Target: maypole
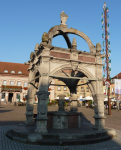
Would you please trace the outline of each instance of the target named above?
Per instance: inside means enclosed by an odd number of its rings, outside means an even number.
[[[110,41],[108,41],[110,33],[108,32],[109,28],[109,22],[108,24],[109,20],[108,11],[109,11],[107,6],[106,8],[106,2],[104,2],[103,9],[102,18],[101,23],[102,21],[102,31],[103,29],[102,37],[104,40],[102,44],[103,44],[103,50],[102,50],[104,55],[106,56],[101,59],[103,59],[103,63],[105,63],[103,67],[103,78],[107,89],[108,99],[108,115],[111,115],[111,105],[109,95],[110,97],[110,85],[111,77],[110,79],[111,69],[111,60],[109,58],[111,55],[111,50],[109,50],[110,46]]]

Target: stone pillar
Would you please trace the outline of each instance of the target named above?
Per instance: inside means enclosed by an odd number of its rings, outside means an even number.
[[[25,112],[26,118],[25,125],[32,125],[34,123],[33,120],[33,101],[35,96],[34,95],[34,88],[30,83],[28,86],[28,92],[26,96],[27,101],[26,104],[26,114]],[[32,77],[32,73],[30,70],[29,75],[29,80],[30,82],[33,78]]]
[[[78,100],[77,94],[72,93],[74,94],[72,94],[71,92],[70,97],[70,102],[71,100],[70,107],[70,111],[74,111],[74,112],[78,111],[77,106],[77,98]]]
[[[100,130],[104,129],[105,125],[105,119],[106,117],[104,115],[104,96],[105,98],[104,94],[96,94],[93,96],[94,102],[94,104],[95,108],[94,106],[95,116],[92,118],[95,118],[95,127],[93,128]]]
[[[37,118],[37,125],[35,131],[35,132],[40,133],[47,133],[48,132],[47,129],[47,119],[48,121],[47,114],[47,104],[50,92],[46,91],[39,91],[35,94],[37,94],[38,100],[37,116],[36,120]]]
[[[8,102],[9,94],[9,92],[5,92],[5,98],[6,102]]]
[[[41,46],[37,48],[41,49],[42,53],[41,52],[42,56],[41,58],[40,56],[41,61],[40,59],[40,64],[39,68],[41,71],[41,77],[39,79],[39,91],[36,93],[38,98],[38,102],[37,115],[37,125],[35,131],[37,133],[45,133],[49,132],[47,130],[47,104],[50,92],[48,92],[49,85],[49,81],[50,65],[50,49],[48,47],[44,47],[42,50]],[[42,42],[47,41],[44,39],[44,35],[46,34],[43,34]]]
[[[25,97],[27,100],[26,107],[26,111],[25,116],[26,114],[26,120],[24,124],[27,125],[33,125],[34,121],[33,123],[33,102],[34,96],[30,95],[26,95]]]
[[[65,95],[64,94],[60,94],[59,97],[59,105],[58,103],[59,108],[58,111],[65,111],[64,107],[65,99]]]

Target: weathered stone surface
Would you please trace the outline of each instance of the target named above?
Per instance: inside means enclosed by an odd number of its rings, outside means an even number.
[[[78,98],[76,94],[77,92],[76,88],[79,80],[73,77],[88,77],[90,82],[88,84],[90,89],[91,89],[94,100],[95,106],[94,110],[95,112],[95,127],[98,129],[104,128],[105,122],[104,110],[103,101],[104,99],[103,94],[102,81],[96,80],[98,79],[102,80],[102,55],[100,54],[101,48],[100,42],[96,44],[96,49],[87,35],[80,31],[72,28],[67,28],[66,22],[68,17],[63,11],[60,16],[61,16],[61,25],[58,25],[51,28],[48,33],[44,33],[42,37],[42,42],[40,45],[36,44],[35,50],[38,53],[31,52],[31,60],[29,61],[30,65],[29,69],[29,82],[31,82],[28,88],[26,114],[26,124],[32,124],[32,119],[33,109],[32,105],[33,103],[34,97],[37,93],[38,100],[37,119],[37,126],[35,131],[39,133],[43,132],[47,133],[47,105],[49,94],[48,90],[51,78],[54,76],[56,76],[55,78],[60,79],[67,85],[70,90],[70,102],[71,100],[70,109],[71,112],[77,112],[77,100]],[[90,49],[90,53],[76,50],[77,44],[74,38],[71,46],[70,41],[68,36],[68,32],[73,34],[78,35],[84,39],[87,43]],[[52,38],[58,35],[63,35],[70,49],[59,48],[57,47],[51,46]],[[72,70],[71,75],[71,79],[67,78],[57,77],[58,72],[62,71],[64,70]],[[64,111],[64,97],[59,102],[59,112]],[[68,124],[63,120],[67,117],[61,114],[59,123],[60,122],[64,129],[64,124]],[[35,79],[37,71],[42,75],[38,79],[38,84]],[[38,92],[34,89],[36,84],[38,88]],[[53,119],[57,120],[57,116]],[[90,81],[91,78],[94,81]],[[79,126],[78,124],[77,122],[77,126]]]

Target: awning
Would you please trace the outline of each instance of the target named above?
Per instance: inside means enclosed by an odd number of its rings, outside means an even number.
[[[89,96],[86,97],[82,99],[87,100],[92,100],[93,102],[93,98]]]
[[[65,100],[70,100],[69,97],[65,97]],[[55,100],[58,100],[59,98],[60,97],[56,97]]]
[[[79,101],[86,101],[83,99],[79,99]]]

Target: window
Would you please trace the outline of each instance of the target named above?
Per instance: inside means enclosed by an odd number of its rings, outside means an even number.
[[[112,92],[114,92],[114,88],[112,88]]]
[[[11,71],[11,73],[15,73],[15,71]]]
[[[64,91],[66,91],[67,90],[65,85],[64,87]]]
[[[111,79],[111,83],[114,83],[114,79]]]
[[[82,86],[81,88],[81,92],[85,91],[84,90]]]
[[[8,73],[8,71],[6,70],[3,72]]]
[[[20,71],[17,73],[21,74],[23,72]]]
[[[76,91],[78,91],[78,87],[77,86]]]
[[[6,85],[7,83],[7,81],[3,81],[3,85]]]
[[[58,91],[62,90],[61,89],[59,85],[58,87]]]
[[[89,88],[87,87],[86,91],[89,92]]]
[[[21,82],[17,82],[17,86],[21,86]]]
[[[19,99],[20,98],[20,94],[18,93],[17,92],[16,98]]]
[[[5,93],[2,93],[2,99],[6,98],[5,97]]]
[[[83,79],[81,79],[81,82],[83,82]]]
[[[10,85],[14,85],[14,82],[12,81],[11,80]]]
[[[27,82],[24,82],[24,87],[27,87]]]

